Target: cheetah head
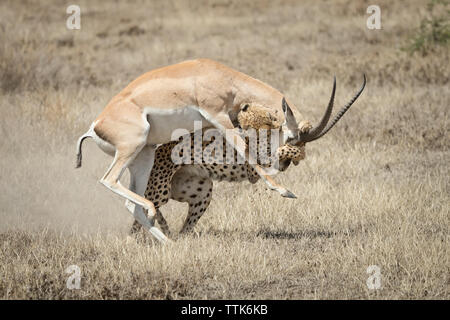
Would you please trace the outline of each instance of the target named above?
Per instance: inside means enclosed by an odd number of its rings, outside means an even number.
[[[278,129],[280,138],[279,145],[283,145],[275,151],[275,158],[273,158],[263,166],[270,166],[277,160],[279,161],[275,163],[275,168],[280,171],[285,171],[291,162],[298,166],[299,161],[305,159],[305,143],[301,142],[295,143],[283,143],[283,140],[287,134],[284,133],[285,127],[278,117],[273,116],[270,109],[255,103],[242,103],[238,117],[239,124],[242,129],[254,128],[258,130],[258,137],[260,137],[260,129],[264,129],[268,130],[273,129]],[[302,133],[308,132],[312,127],[309,121],[302,121],[298,126],[298,131]],[[271,146],[269,144],[262,148],[265,148],[269,154],[272,154]],[[259,139],[260,148],[263,142]],[[264,141],[270,141],[269,137]],[[266,134],[270,134],[269,130]]]

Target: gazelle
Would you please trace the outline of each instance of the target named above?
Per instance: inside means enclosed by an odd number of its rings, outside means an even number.
[[[280,92],[265,83],[211,60],[199,59],[184,62],[151,71],[141,76],[132,82],[110,101],[85,134],[79,138],[77,145],[77,167],[81,166],[81,147],[84,139],[91,137],[104,152],[114,156],[114,160],[100,182],[115,193],[136,204],[133,215],[140,224],[161,242],[168,241],[167,237],[154,225],[156,211],[153,203],[143,197],[154,161],[156,145],[171,142],[174,130],[179,129],[194,130],[194,121],[201,121],[203,128],[216,127],[242,157],[247,160],[270,189],[278,191],[282,196],[292,198],[296,197],[291,192],[273,181],[249,154],[243,139],[234,131],[240,106],[244,103],[257,103],[273,110],[273,115],[284,120],[285,125],[283,143],[290,142],[291,144],[312,141],[323,135],[330,127],[325,128],[330,116],[333,102],[335,85],[330,103],[319,125],[306,134],[300,134],[293,113],[288,103]],[[130,185],[128,189],[120,184],[120,178],[127,167],[130,172]],[[143,210],[148,210],[148,217]]]

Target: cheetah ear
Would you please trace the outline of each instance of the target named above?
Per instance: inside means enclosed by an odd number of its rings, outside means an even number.
[[[249,104],[249,103],[245,103],[241,105],[241,111],[246,112],[250,105]]]
[[[267,112],[267,116],[269,120],[270,118],[270,121],[276,121],[277,119],[269,112]]]

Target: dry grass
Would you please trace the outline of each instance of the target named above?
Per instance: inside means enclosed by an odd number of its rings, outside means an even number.
[[[73,32],[65,28],[65,3],[4,1],[0,3],[0,126],[3,137],[0,141],[0,299],[117,298],[281,298],[345,299],[350,298],[410,299],[429,298],[446,299],[450,298],[449,211],[450,196],[449,170],[449,49],[440,47],[427,56],[407,54],[399,51],[426,11],[423,1],[394,2],[378,0],[382,13],[382,30],[373,31],[366,29],[366,11],[369,1],[292,1],[220,1],[191,3],[187,1],[124,2],[99,5],[79,0],[82,11],[82,30]],[[150,241],[140,243],[126,237],[132,218],[123,207],[123,200],[96,183],[112,160],[91,143],[85,144],[83,169],[75,171],[75,142],[111,97],[139,74],[156,67],[195,57],[214,58],[271,84],[295,101],[306,119],[316,120],[327,101],[334,73],[338,78],[337,105],[345,103],[358,87],[366,71],[368,87],[356,105],[326,138],[307,146],[307,159],[276,178],[299,196],[297,200],[283,199],[262,185],[219,183],[210,207],[195,229],[199,234],[178,239],[174,244],[163,247]],[[76,263],[82,270],[81,290],[67,290],[65,268]],[[163,210],[171,225],[180,227],[187,207],[170,202]],[[382,289],[370,291],[366,285],[368,265],[379,265],[382,275]]]

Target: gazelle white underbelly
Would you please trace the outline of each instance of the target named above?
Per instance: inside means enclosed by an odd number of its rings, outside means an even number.
[[[176,139],[180,136],[203,127],[212,127],[212,124],[203,117],[199,110],[198,106],[193,105],[181,108],[162,110],[157,108],[147,107],[144,109],[144,113],[150,125],[150,129],[147,140],[149,144],[162,144]]]

